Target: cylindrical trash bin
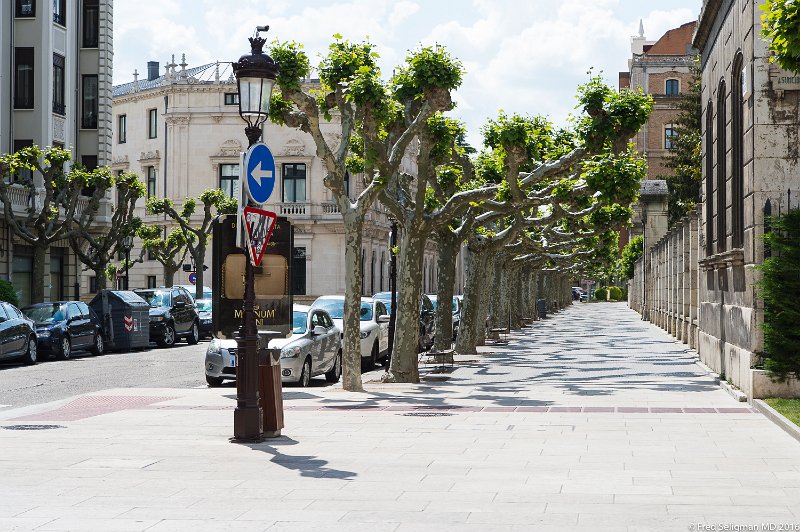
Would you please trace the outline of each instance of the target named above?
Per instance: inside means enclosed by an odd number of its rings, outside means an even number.
[[[538,299],[537,302],[537,309],[539,318],[542,319],[546,318],[547,310],[546,300],[544,299]]]

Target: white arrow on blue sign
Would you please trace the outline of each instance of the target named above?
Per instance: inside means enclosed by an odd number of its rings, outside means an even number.
[[[256,143],[247,150],[244,160],[244,167],[246,171],[245,187],[251,200],[258,204],[263,204],[271,197],[275,184],[275,164],[273,155],[267,146],[263,143]]]

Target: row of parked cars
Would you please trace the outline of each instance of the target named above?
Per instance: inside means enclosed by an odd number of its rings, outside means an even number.
[[[25,364],[34,364],[42,358],[54,356],[63,360],[70,359],[76,352],[87,351],[100,356],[107,348],[108,326],[114,326],[107,320],[101,319],[100,313],[94,309],[96,299],[89,305],[82,301],[61,301],[41,303],[27,306],[20,309],[9,303],[0,302],[0,358],[7,359],[20,358]],[[195,301],[190,290],[183,286],[168,288],[133,290],[126,298],[127,303],[138,302],[147,307],[147,330],[143,335],[145,347],[151,341],[165,347],[171,346],[184,337],[189,344],[196,344],[201,337],[211,335],[211,292],[204,293],[209,299]],[[128,323],[120,323],[120,328],[125,329]],[[133,331],[133,320],[128,330]]]
[[[293,330],[289,337],[270,341],[269,348],[282,350],[280,359],[282,382],[308,386],[312,377],[324,375],[327,381],[333,383],[338,381],[341,375],[344,304],[344,295],[326,295],[318,298],[309,306],[295,304],[293,310]],[[362,370],[373,369],[378,362],[387,358],[389,347],[389,325],[391,310],[391,292],[379,292],[368,298],[362,298],[359,312],[362,366]],[[213,387],[222,385],[225,380],[236,379],[237,341],[212,339],[207,349],[205,361],[205,371],[207,384]],[[432,348],[435,335],[435,296],[423,295],[420,306],[419,350],[423,351]],[[462,301],[456,296],[452,302],[454,319],[454,340],[460,316]]]

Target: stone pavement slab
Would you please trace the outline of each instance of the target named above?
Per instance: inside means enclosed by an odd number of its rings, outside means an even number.
[[[55,403],[0,412],[0,530],[580,530],[685,530],[700,524],[800,523],[800,445],[759,413],[733,399],[697,364],[693,353],[619,304],[577,305],[509,336],[509,345],[482,348],[479,356],[458,360],[446,380],[415,385],[387,385],[368,381],[364,395],[333,388],[285,389],[286,425],[282,437],[251,445],[229,444],[236,389],[112,389]],[[20,425],[53,425],[45,430],[7,430]]]

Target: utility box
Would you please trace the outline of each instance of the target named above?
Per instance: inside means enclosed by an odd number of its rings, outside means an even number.
[[[100,317],[103,327],[103,333],[106,348],[110,350],[127,350],[148,347],[150,342],[149,337],[149,305],[143,298],[131,291],[106,290],[99,292],[88,305]]]
[[[538,299],[537,301],[537,305],[538,317],[541,319],[545,319],[547,316],[547,303],[545,299]]]

